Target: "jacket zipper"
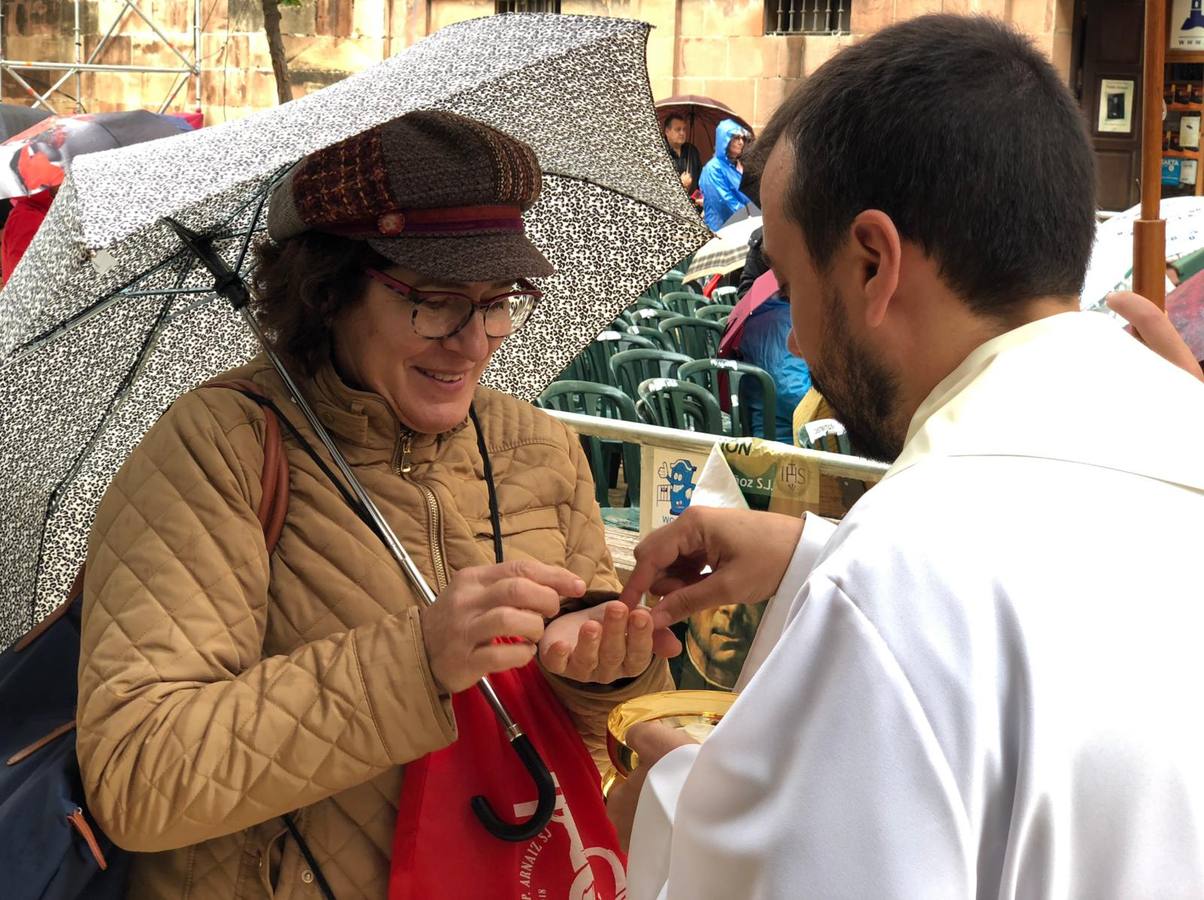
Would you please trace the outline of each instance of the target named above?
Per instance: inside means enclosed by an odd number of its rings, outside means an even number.
[[[413,433],[407,432],[402,435],[396,443],[391,464],[391,468],[394,474],[400,476],[408,473],[411,467],[408,461],[408,456],[412,446],[414,437]]]
[[[441,512],[437,498],[432,490],[425,485],[415,482],[425,499],[428,507],[428,534],[437,583],[438,592],[442,592],[447,587],[450,580],[446,567],[445,559],[442,548],[442,533]]]
[[[428,539],[436,578],[438,593],[446,588],[450,580],[442,547],[442,533],[441,510],[436,496],[430,488],[414,480],[413,482],[422,494],[427,506]],[[406,433],[397,441],[391,466],[395,476],[404,477],[412,470],[408,460],[414,437],[412,433]]]

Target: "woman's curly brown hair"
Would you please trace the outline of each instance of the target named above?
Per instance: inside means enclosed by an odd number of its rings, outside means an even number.
[[[363,241],[312,231],[290,238],[278,244],[266,240],[255,249],[257,263],[252,279],[259,298],[252,300],[252,307],[275,350],[298,364],[311,376],[331,354],[332,324],[339,313],[357,304],[363,296],[367,285],[366,267],[387,268],[392,265]]]

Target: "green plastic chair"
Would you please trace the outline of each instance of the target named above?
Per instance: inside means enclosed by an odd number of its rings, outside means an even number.
[[[754,365],[728,359],[704,359],[681,364],[678,370],[678,377],[696,384],[709,391],[721,408],[725,400],[730,401],[730,435],[734,437],[755,437],[777,441],[776,418],[776,387],[772,377],[768,372]],[[749,401],[756,396],[760,397],[762,408],[762,427],[759,434],[753,427],[752,410]]]
[[[711,304],[698,307],[692,315],[696,318],[711,321],[716,321],[721,324],[725,324],[732,311],[732,307],[724,304]]]
[[[648,307],[637,307],[633,312],[632,317],[635,325],[643,325],[647,327],[659,327],[659,322],[672,318],[677,318],[678,314],[671,310]]]
[[[661,350],[633,349],[615,354],[610,361],[614,382],[633,402],[639,399],[638,386],[644,381],[656,378],[676,378],[681,364],[691,361],[689,357],[679,353]]]
[[[584,380],[614,386],[609,360],[615,353],[631,348],[632,336],[618,331],[608,330],[602,332],[586,347],[584,354],[586,362],[584,371],[587,376]]]
[[[633,422],[641,422],[632,399],[614,386],[584,381],[562,381],[551,384],[538,399],[542,408]],[[616,457],[621,457],[628,492],[627,497],[629,507],[638,504],[640,477],[640,451],[638,445],[581,435],[580,439],[594,478],[596,499],[602,508],[610,507],[608,491],[614,480],[612,473],[617,474],[617,466],[611,466]]]
[[[555,382],[566,381],[590,381],[586,358],[584,350],[583,352],[570,361],[563,371],[556,377]]]
[[[720,406],[706,389],[695,384],[672,378],[653,378],[642,382],[638,388],[640,399],[637,409],[653,424],[676,429],[724,435]]]
[[[715,289],[711,295],[711,303],[716,304],[724,304],[729,306],[734,306],[738,301],[738,289],[733,286],[723,286]]]
[[[680,316],[661,320],[658,327],[673,338],[678,350],[694,359],[705,359],[717,357],[721,340],[725,329],[720,323],[690,317]]]
[[[844,426],[837,419],[817,419],[802,426],[795,435],[795,442],[799,447],[849,455],[853,452]]]
[[[667,308],[659,297],[640,296],[629,310],[629,315],[634,315],[641,309],[665,310]]]
[[[683,283],[684,271],[674,270],[669,270],[660,280],[658,286],[658,292],[661,297],[670,292],[684,290]]]
[[[649,341],[652,348],[664,350],[670,352],[676,352],[674,344],[670,336],[662,332],[657,328],[640,325],[633,325],[626,329],[626,334],[641,337]]]
[[[665,307],[673,311],[680,316],[693,316],[698,307],[707,304],[707,300],[703,295],[687,291],[673,291],[662,296],[661,300]]]

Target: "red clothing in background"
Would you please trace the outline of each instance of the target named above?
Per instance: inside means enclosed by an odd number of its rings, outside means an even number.
[[[53,200],[53,192],[46,190],[27,197],[12,198],[12,210],[3,228],[3,237],[0,241],[0,279],[6,283],[46,216]]]

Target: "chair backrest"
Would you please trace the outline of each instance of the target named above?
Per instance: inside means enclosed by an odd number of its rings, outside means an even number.
[[[658,287],[658,292],[662,296],[670,292],[683,290],[683,282],[684,272],[676,270],[669,270],[660,280]]]
[[[690,358],[682,354],[660,350],[638,349],[623,351],[615,354],[610,360],[614,381],[621,390],[634,401],[639,399],[638,387],[641,382],[654,378],[675,378],[682,363],[689,362]]]
[[[641,296],[636,301],[630,309],[633,313],[641,309],[652,309],[663,310],[667,308],[659,297]]]
[[[850,455],[852,451],[845,427],[837,419],[817,419],[802,426],[795,436],[795,441],[800,447]]]
[[[635,422],[642,421],[637,413],[634,401],[620,390],[610,385],[584,381],[559,381],[550,385],[538,399],[541,407],[599,417]],[[596,498],[600,506],[610,507],[608,492],[610,473],[607,463],[607,446],[615,446],[614,442],[607,442],[592,436],[582,435],[580,439],[594,478]],[[623,466],[630,499],[639,497],[640,462],[638,445],[623,443],[622,448]]]
[[[711,295],[711,303],[718,304],[722,303],[732,307],[738,302],[738,288],[729,285],[716,288]]]
[[[692,316],[697,308],[702,305],[706,305],[708,301],[703,295],[688,291],[675,291],[662,295],[661,301],[667,309],[671,310],[682,316]]]
[[[726,359],[704,359],[681,364],[678,370],[678,377],[703,387],[713,396],[721,409],[730,402],[731,435],[735,437],[755,437],[777,441],[776,416],[776,387],[772,377],[768,372],[752,364]],[[752,404],[754,400],[760,403],[762,413],[760,430],[755,427]]]
[[[658,326],[660,330],[670,335],[676,344],[679,351],[695,359],[704,359],[717,357],[720,343],[725,329],[720,323],[684,316],[679,316],[661,320]]]
[[[661,349],[662,345],[659,340],[655,340],[642,332],[650,332],[660,336],[659,330],[649,329],[642,329],[638,326],[631,326],[622,332],[617,342],[618,348],[615,353],[633,349]],[[611,384],[616,383],[608,379]],[[611,374],[613,379],[613,368]],[[610,358],[613,359],[613,353]]]
[[[670,310],[646,308],[648,307],[634,309],[635,324],[659,329],[660,323],[668,319],[680,317],[676,313]],[[670,342],[676,351],[676,345],[670,337]]]
[[[626,335],[639,336],[651,342],[653,348],[676,353],[675,345],[671,337],[657,328],[644,325],[632,325],[626,331]]]
[[[653,424],[676,429],[724,435],[721,411],[714,397],[705,389],[695,384],[671,378],[652,378],[639,384],[640,408]]]
[[[693,314],[695,318],[712,321],[716,321],[723,325],[726,322],[732,311],[732,307],[724,304],[712,304],[697,307]]]
[[[609,360],[615,353],[628,348],[628,343],[631,336],[617,331],[608,330],[600,333],[585,351],[587,381],[613,385],[613,380]]]
[[[612,330],[623,331],[635,323],[627,311],[621,311],[613,321],[610,327]]]

